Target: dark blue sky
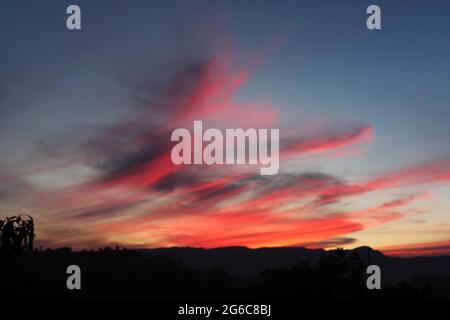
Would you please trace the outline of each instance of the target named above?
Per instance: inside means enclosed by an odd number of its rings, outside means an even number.
[[[448,3],[444,1],[377,1],[382,9],[382,31],[370,32],[365,27],[367,1],[262,1],[258,4],[248,1],[133,1],[129,4],[118,1],[79,1],[82,11],[82,32],[69,32],[65,27],[67,1],[2,1],[0,10],[1,64],[1,134],[9,136],[10,130],[24,127],[34,135],[44,134],[47,129],[62,129],[74,122],[106,121],[115,117],[128,102],[129,93],[122,79],[159,61],[183,58],[207,57],[227,46],[220,41],[229,37],[234,44],[236,55],[249,56],[271,47],[279,36],[285,40],[259,70],[256,78],[238,93],[243,97],[257,96],[263,92],[278,104],[302,108],[307,113],[325,114],[335,119],[352,118],[372,124],[383,139],[383,147],[389,148],[387,140],[395,140],[416,155],[418,145],[432,152],[448,151],[448,143],[435,145],[435,136],[448,141],[449,97],[449,82],[450,31],[447,14]]]

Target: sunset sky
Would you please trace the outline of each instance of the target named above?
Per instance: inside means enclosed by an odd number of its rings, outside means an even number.
[[[448,22],[449,2],[441,1],[375,1],[382,9],[382,30],[370,31],[365,26],[367,1],[65,1],[4,1],[0,3],[0,216],[31,213],[37,226],[37,246],[87,249],[116,244],[132,248],[178,246],[212,247],[229,246],[304,246],[314,248],[356,247],[364,244],[394,255],[450,254],[450,26]],[[261,176],[255,166],[172,165],[170,134],[175,127],[192,129],[194,120],[202,120],[206,128],[280,128],[280,171],[274,176]],[[66,28],[66,6],[77,3],[82,9],[82,30],[70,31]]]

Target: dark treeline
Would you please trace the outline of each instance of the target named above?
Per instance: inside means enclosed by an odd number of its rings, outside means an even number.
[[[104,249],[99,251],[89,251],[73,252],[67,248],[63,249],[14,253],[4,251],[0,253],[0,297],[14,299],[32,298],[37,299],[66,299],[79,298],[83,299],[112,298],[165,300],[209,300],[264,299],[287,300],[312,299],[429,299],[450,298],[450,275],[437,278],[417,278],[384,287],[380,290],[368,290],[365,283],[367,276],[365,272],[366,267],[361,261],[357,253],[340,250],[324,253],[316,263],[299,262],[288,268],[266,269],[255,277],[245,278],[232,275],[220,269],[200,270],[192,270],[175,260],[164,255],[146,256],[137,251]],[[82,271],[82,290],[68,290],[66,286],[66,267],[73,264],[78,265]]]

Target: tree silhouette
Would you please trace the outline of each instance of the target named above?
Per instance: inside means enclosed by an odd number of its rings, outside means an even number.
[[[23,215],[8,217],[4,220],[0,220],[0,250],[5,251],[19,252],[23,250],[29,251],[33,251],[33,244],[35,236],[34,229],[34,222],[32,216],[25,214],[21,214]]]

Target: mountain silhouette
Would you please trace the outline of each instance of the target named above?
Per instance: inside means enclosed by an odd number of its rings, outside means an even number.
[[[450,256],[403,258],[389,257],[368,247],[362,247],[351,250],[337,250],[309,249],[301,247],[251,249],[244,247],[228,247],[211,249],[174,247],[167,248],[131,250],[105,248],[93,251],[73,251],[68,248],[16,252],[0,250],[0,298],[13,299],[100,299],[117,298],[159,300],[167,301],[251,299],[262,300],[268,299],[285,300],[312,299],[419,299],[445,298],[450,300]],[[381,266],[382,290],[368,290],[365,283],[367,278],[366,269],[369,262]],[[82,274],[82,290],[68,290],[66,286],[67,275],[66,270],[69,265],[78,265]]]
[[[266,269],[287,268],[299,262],[316,263],[324,253],[335,251],[333,250],[326,251],[322,249],[309,249],[302,247],[279,247],[250,249],[246,247],[225,247],[209,249],[184,247],[148,249],[138,250],[145,256],[165,255],[195,270],[208,269],[223,269],[231,274],[242,277],[250,277],[255,276]],[[370,263],[380,266],[382,273],[382,282],[386,284],[395,283],[416,277],[442,276],[450,273],[450,256],[413,257],[409,258],[389,257],[378,251],[366,246],[344,251],[356,252],[364,265],[368,265],[370,256]]]

